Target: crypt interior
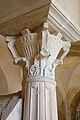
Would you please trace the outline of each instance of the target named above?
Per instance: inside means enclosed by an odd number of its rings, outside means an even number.
[[[57,120],[80,120],[80,50],[80,0],[23,0],[4,0],[6,1],[0,0],[0,120]],[[55,80],[55,83],[50,82],[48,78],[48,73],[48,69],[46,75],[38,74],[38,70],[33,72],[33,67],[31,73],[32,78],[27,78],[28,74],[27,72],[31,70],[32,65],[39,64],[41,64],[41,70],[45,63],[49,64],[43,60],[47,60],[46,56],[51,56],[43,49],[45,48],[48,50],[45,46],[46,43],[43,40],[39,45],[39,39],[47,40],[48,33],[52,40],[56,38],[56,42],[50,42],[46,44],[50,44],[52,57],[51,60],[53,60],[55,55],[57,52],[60,45],[57,41],[58,38],[62,41],[61,44],[69,43],[70,45],[65,48],[65,46],[62,46],[63,49],[53,62],[53,66],[55,65],[55,61],[59,58],[63,52],[67,53],[59,64],[60,65],[56,65],[56,68],[53,67],[53,71],[55,71],[55,74],[53,76]],[[23,46],[26,51],[30,50],[31,46],[24,47],[31,44],[32,45],[29,41],[28,37],[32,37],[32,40],[37,39],[33,46],[42,45],[41,48],[40,55],[37,50],[37,52],[40,56],[35,55],[33,61],[33,57],[29,58],[30,57],[27,53],[23,54]],[[42,85],[43,87],[43,81],[46,85],[45,95],[40,93],[44,91],[35,91],[38,89],[37,85],[39,84],[39,89],[43,90]],[[33,87],[30,87],[31,93],[25,86],[29,87],[30,83]],[[26,35],[29,43],[26,44],[25,37]],[[59,32],[63,36],[57,36]],[[25,95],[27,92],[28,97],[24,97]],[[69,47],[68,52],[65,50]],[[30,65],[28,70],[27,64]],[[28,104],[28,98],[31,99],[29,102]],[[47,76],[47,78],[43,77],[42,76]],[[35,93],[36,95],[38,97],[35,97]],[[30,108],[28,112],[28,107]],[[23,81],[26,80],[26,83]],[[51,97],[49,100],[49,96]],[[51,103],[50,105],[50,101],[52,101]],[[45,103],[46,101],[46,105],[44,105]],[[31,96],[33,97],[29,98]],[[47,84],[46,82],[47,79]],[[34,60],[34,64],[33,63]]]

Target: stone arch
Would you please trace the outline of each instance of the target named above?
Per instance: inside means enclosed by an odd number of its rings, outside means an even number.
[[[79,74],[80,68],[80,63],[76,65],[74,69],[72,74],[71,75],[68,87],[68,91],[70,88],[77,87],[75,88],[80,88],[80,83],[79,85],[80,81],[80,72]],[[76,86],[75,87],[75,85],[76,85]]]
[[[61,90],[58,88],[58,85],[57,88],[57,100],[58,106],[57,104],[58,108],[58,119],[61,120],[66,120],[65,109],[65,104]],[[63,113],[63,111],[64,111],[64,112]]]
[[[1,67],[0,70],[0,95],[5,95],[9,93],[8,84],[6,76],[3,70],[2,69]]]
[[[59,76],[58,77],[58,73],[56,76],[57,88],[57,95],[58,109],[58,116],[59,120],[66,120],[66,107],[65,109],[66,105],[65,107],[66,102],[65,104],[66,98],[66,94],[64,88],[62,84]]]
[[[77,107],[80,102],[80,91],[78,92],[77,93],[74,97],[72,101],[70,106],[71,116],[71,120],[74,120],[76,115]]]
[[[13,59],[7,47],[7,45],[5,41],[5,37],[4,37],[0,35],[0,67],[2,70],[1,75],[5,77],[4,78],[0,76],[1,79],[0,80],[0,86],[4,86],[6,86],[2,88],[0,87],[0,94],[10,94],[15,93],[21,90],[22,90],[21,81],[22,83],[21,74],[21,70],[19,66],[13,64]],[[2,78],[4,80],[1,80]],[[4,90],[5,87],[5,92]],[[6,84],[3,84],[4,83]]]

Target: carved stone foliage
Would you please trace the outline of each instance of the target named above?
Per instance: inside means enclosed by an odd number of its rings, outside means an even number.
[[[11,37],[7,37],[6,40],[7,42],[8,40],[8,47],[10,50],[14,58],[14,60],[16,64],[19,63],[21,67],[22,65],[23,71],[25,71],[24,69],[27,68],[27,72],[26,77],[24,72],[22,73],[24,73],[23,76],[25,76],[24,78],[31,76],[47,76],[53,78],[54,78],[54,72],[56,65],[60,64],[63,60],[63,59],[67,54],[69,51],[70,46],[71,46],[69,42],[65,41],[62,41],[62,34],[60,33],[59,32],[57,36],[53,35],[51,35],[48,30],[48,25],[49,24],[45,23],[44,24],[43,30],[39,33],[32,33],[27,29],[26,29],[22,31],[22,36],[18,38]],[[62,48],[64,51],[64,52],[59,58],[58,60],[57,58],[61,50]],[[20,61],[24,62],[26,64],[20,64]]]

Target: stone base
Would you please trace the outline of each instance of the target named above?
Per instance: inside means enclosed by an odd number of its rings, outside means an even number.
[[[6,120],[22,120],[22,100],[21,98],[14,108],[9,115]]]

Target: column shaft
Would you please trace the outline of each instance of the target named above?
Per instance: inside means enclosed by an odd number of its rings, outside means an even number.
[[[28,81],[26,80],[27,81],[25,85],[26,86],[25,89],[24,108],[24,120],[58,120],[57,109],[56,93],[56,85],[55,81],[52,80],[47,78],[41,77],[30,77],[32,78],[28,78]]]

